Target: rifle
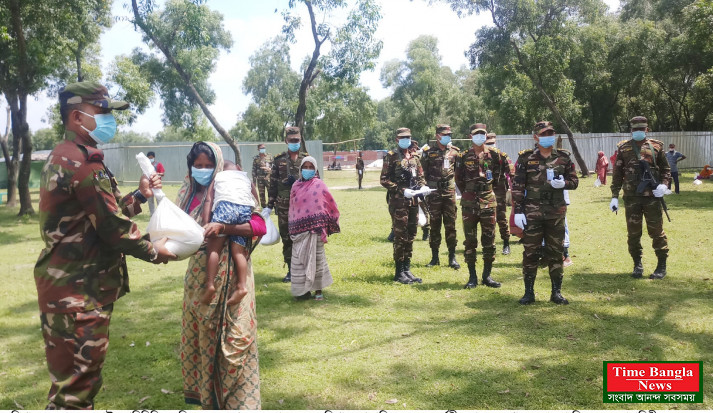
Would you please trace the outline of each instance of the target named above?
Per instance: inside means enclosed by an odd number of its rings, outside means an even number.
[[[656,189],[659,184],[658,180],[655,178],[650,169],[649,163],[642,159],[639,162],[640,170],[642,174],[642,178],[641,181],[637,187],[637,194],[642,194],[648,187],[652,190]],[[658,197],[659,200],[666,215],[669,222],[671,221],[668,211],[667,206],[663,197]]]

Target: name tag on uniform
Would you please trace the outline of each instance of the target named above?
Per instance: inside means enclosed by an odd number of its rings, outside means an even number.
[[[429,157],[434,157],[434,158],[438,156],[438,153],[433,152],[429,154]]]
[[[528,165],[539,165],[540,163],[539,161],[535,160],[534,161],[530,161],[529,160]]]
[[[471,161],[465,161],[465,165],[468,166],[475,166],[475,161],[469,160]]]

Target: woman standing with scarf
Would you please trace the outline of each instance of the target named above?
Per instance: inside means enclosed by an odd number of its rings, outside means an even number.
[[[596,168],[595,166],[597,176],[600,181],[602,185],[606,185],[606,180],[609,163],[609,161],[605,155],[603,151],[598,151],[598,159],[596,163]]]
[[[300,168],[301,179],[293,184],[290,195],[290,205],[288,219],[289,234],[293,242],[291,263],[292,267],[291,294],[298,299],[311,299],[311,291],[315,291],[315,300],[323,300],[322,289],[332,284],[333,280],[327,264],[324,247],[328,235],[340,232],[339,223],[339,212],[335,201],[324,182],[315,176],[317,162],[313,157],[307,156],[302,160]]]
[[[203,409],[261,409],[259,383],[254,280],[250,259],[248,265],[246,285],[248,293],[238,304],[228,307],[226,303],[236,285],[231,279],[234,275],[234,263],[229,262],[229,243],[226,243],[220,254],[218,269],[214,282],[216,292],[210,305],[201,304],[200,299],[205,290],[207,256],[205,245],[190,259],[184,282],[184,289],[181,349],[182,370],[184,382],[184,396],[187,403],[201,405]],[[211,209],[210,186],[217,173],[223,170],[224,162],[222,152],[216,143],[208,142],[196,142],[187,157],[189,172],[179,192],[176,204],[205,228],[205,237],[210,238],[221,234],[253,237],[265,234],[265,223],[257,213],[253,214],[250,223],[237,225],[204,222],[204,208]]]

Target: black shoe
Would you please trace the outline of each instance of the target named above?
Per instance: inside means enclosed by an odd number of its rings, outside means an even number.
[[[561,290],[562,278],[551,278],[551,282],[552,286],[551,295],[550,301],[556,304],[565,305],[569,304],[568,300],[561,295]]]
[[[519,303],[523,305],[527,305],[535,302],[534,286],[536,275],[525,275],[524,277],[525,293],[519,301]]]
[[[392,228],[390,233],[388,237],[387,238],[388,241],[390,242],[394,242],[394,232],[393,228]]]
[[[287,283],[291,282],[291,263],[287,263],[288,267],[288,271],[286,275],[282,280],[283,283]]]
[[[395,266],[395,270],[394,281],[397,282],[404,284],[413,284],[413,280],[412,280],[404,273],[403,269],[404,265],[403,262],[399,262],[397,261]]]
[[[308,300],[312,298],[311,292],[308,292],[300,296],[296,296],[295,299],[295,300],[300,301]]]
[[[431,249],[432,253],[432,258],[430,262],[425,266],[429,267],[436,266],[440,265],[439,255],[439,251],[438,248],[433,248]]]
[[[666,275],[666,266],[667,256],[661,255],[658,256],[658,261],[657,266],[653,273],[648,277],[651,279],[663,279]]]
[[[504,240],[503,243],[502,255],[509,255],[511,252],[510,246],[509,244],[509,240]]]
[[[489,287],[494,288],[500,288],[501,284],[501,283],[498,282],[493,280],[490,275],[492,268],[492,262],[485,262],[482,277],[482,284]]]
[[[474,262],[472,263],[468,262],[467,265],[469,273],[469,279],[467,283],[464,287],[464,289],[469,289],[476,288],[478,284],[478,278],[477,273]]]
[[[461,266],[460,265],[457,261],[455,255],[455,249],[451,249],[450,251],[449,249],[449,258],[448,256],[449,263],[449,267],[453,268],[455,270],[459,270]]]
[[[634,267],[633,271],[631,275],[634,278],[642,278],[644,270],[641,258],[637,258],[639,259],[634,259]]]
[[[423,235],[422,240],[425,241],[429,240],[429,230],[428,228],[424,228],[423,231]]]
[[[422,279],[415,276],[410,270],[411,259],[409,258],[404,261],[403,271],[406,276],[414,282],[418,283],[422,283]]]

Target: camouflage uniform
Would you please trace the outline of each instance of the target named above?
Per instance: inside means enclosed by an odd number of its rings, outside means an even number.
[[[624,202],[628,236],[628,250],[634,261],[635,267],[639,267],[643,273],[643,266],[641,266],[642,248],[640,240],[642,235],[642,223],[645,218],[649,236],[652,238],[652,245],[659,261],[664,263],[664,268],[669,249],[663,227],[662,206],[660,200],[653,195],[652,189],[648,187],[639,194],[637,190],[642,178],[642,173],[639,160],[644,160],[649,164],[651,173],[660,184],[667,185],[671,179],[670,167],[665,155],[665,147],[662,141],[651,139],[644,139],[639,146],[635,140],[631,139],[620,142],[617,146],[617,155],[613,170],[613,175],[611,187],[612,198],[618,198],[623,187]],[[637,117],[632,119],[632,128],[637,120],[645,125],[647,121],[645,117]],[[635,274],[637,278],[642,275],[635,269]]]
[[[525,214],[527,222],[523,234],[522,241],[524,248],[522,265],[526,294],[531,293],[534,300],[534,284],[541,253],[549,267],[549,273],[552,283],[553,293],[559,293],[563,276],[563,243],[565,232],[565,219],[567,207],[562,190],[575,190],[578,185],[578,178],[569,152],[563,149],[552,148],[552,153],[546,159],[541,155],[539,148],[520,151],[517,162],[512,190],[514,214]],[[554,189],[547,180],[546,169],[554,169],[554,177],[563,176],[565,183],[564,189]],[[542,122],[537,125],[536,135],[547,130],[553,130],[550,122]],[[539,127],[543,123],[547,126]]]
[[[506,153],[494,147],[490,147],[491,151],[495,151],[498,154],[492,166],[493,176],[493,191],[497,200],[496,215],[496,219],[498,226],[501,240],[504,242],[503,254],[509,254],[509,241],[510,237],[506,198],[507,192],[509,189],[508,178],[512,178],[510,167],[511,161]],[[489,133],[486,141],[486,145],[495,143],[495,133]]]
[[[397,281],[402,272],[410,271],[410,262],[412,255],[412,247],[418,224],[418,202],[416,198],[405,198],[404,189],[416,186],[420,187],[424,185],[423,172],[418,155],[405,159],[404,150],[397,148],[385,154],[380,180],[381,185],[389,191],[389,211],[392,217],[392,225],[394,232],[393,256],[397,269],[395,277]],[[410,136],[410,130],[401,127],[399,134]],[[414,277],[407,277],[412,279],[410,283],[419,280]]]
[[[358,189],[362,189],[362,183],[364,171],[364,162],[361,156],[358,156],[356,163],[356,167],[358,182]]]
[[[436,190],[426,198],[430,217],[430,240],[429,244],[433,255],[430,265],[438,265],[438,251],[441,241],[441,221],[445,230],[446,245],[450,254],[454,257],[457,244],[456,224],[457,214],[457,209],[455,195],[454,170],[455,160],[458,155],[458,149],[454,147],[446,147],[442,150],[437,143],[422,154],[421,162],[426,185]]]
[[[270,154],[259,154],[254,157],[252,169],[252,178],[258,190],[261,206],[264,209],[266,205],[265,191],[270,186],[270,175],[273,158]]]
[[[78,143],[76,134],[66,130],[65,140],[58,144],[50,154],[42,172],[40,192],[39,217],[41,234],[45,247],[40,254],[34,270],[47,362],[52,382],[48,397],[48,408],[93,409],[93,399],[102,385],[101,371],[108,344],[109,324],[114,302],[129,291],[125,253],[146,261],[154,260],[157,254],[151,243],[142,237],[135,223],[126,218],[141,212],[139,199],[143,196],[135,192],[121,198],[116,181],[103,162],[104,154],[100,149]],[[60,104],[64,107],[82,102],[104,108],[126,109],[128,103],[110,100],[105,87],[95,82],[83,82],[67,85],[60,93]]]

